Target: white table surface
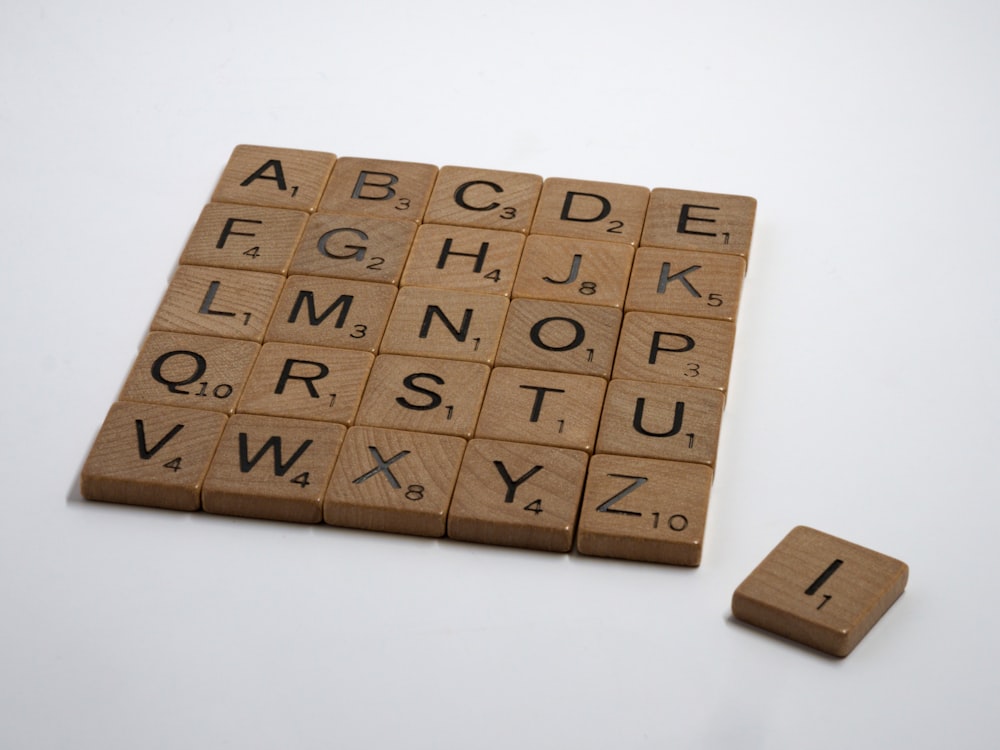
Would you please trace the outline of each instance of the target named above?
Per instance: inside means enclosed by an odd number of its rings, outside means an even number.
[[[998,623],[998,370],[1000,6],[995,3],[662,3],[612,2],[7,3],[0,12],[0,115],[3,223],[0,442],[0,746],[7,748],[550,748],[997,747],[1000,674]],[[129,368],[194,221],[237,143],[255,143],[365,156],[756,196],[759,206],[702,565],[696,570],[85,502],[77,491],[79,467]],[[847,660],[833,659],[741,625],[728,612],[733,589],[790,528],[808,524],[907,561],[911,569],[908,591]]]

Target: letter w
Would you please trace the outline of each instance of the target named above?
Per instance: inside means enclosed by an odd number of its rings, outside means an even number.
[[[269,450],[273,450],[274,466],[274,475],[282,478],[294,464],[299,459],[312,443],[311,438],[304,441],[287,462],[283,464],[281,456],[281,438],[277,436],[271,436],[253,457],[249,458],[248,437],[246,433],[240,432],[239,437],[239,447],[240,469],[241,473],[249,473]]]

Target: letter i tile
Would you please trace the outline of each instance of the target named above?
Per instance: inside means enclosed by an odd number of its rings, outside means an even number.
[[[793,529],[739,586],[733,594],[732,607],[734,616],[751,624],[840,657],[849,654],[900,596],[908,581],[908,566],[901,561],[808,527],[799,526]]]

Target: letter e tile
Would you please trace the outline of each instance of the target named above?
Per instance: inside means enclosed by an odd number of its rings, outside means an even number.
[[[660,188],[655,188],[651,194],[646,220],[641,239],[641,245],[671,248],[681,250],[708,251],[740,256],[747,262],[750,248],[756,210],[756,199],[749,197]]]
[[[901,561],[808,527],[799,526],[792,530],[739,586],[733,594],[732,613],[743,621],[839,657],[847,656],[901,595],[908,581],[908,566]]]
[[[713,477],[712,468],[701,464],[598,454],[591,459],[578,530],[577,549],[581,554],[696,567],[700,564],[708,503]]]
[[[448,537],[461,540],[558,552],[571,550],[587,464],[587,454],[581,451],[499,441],[476,439],[469,442],[462,464],[448,520]]]

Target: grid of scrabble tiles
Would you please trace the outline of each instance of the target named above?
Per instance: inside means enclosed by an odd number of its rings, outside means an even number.
[[[753,198],[476,169],[357,158],[282,148],[238,146],[198,220],[120,396],[112,406],[81,475],[82,493],[90,499],[298,522],[319,523],[566,552],[574,546],[583,554],[687,565],[699,565],[740,296],[756,205]]]

